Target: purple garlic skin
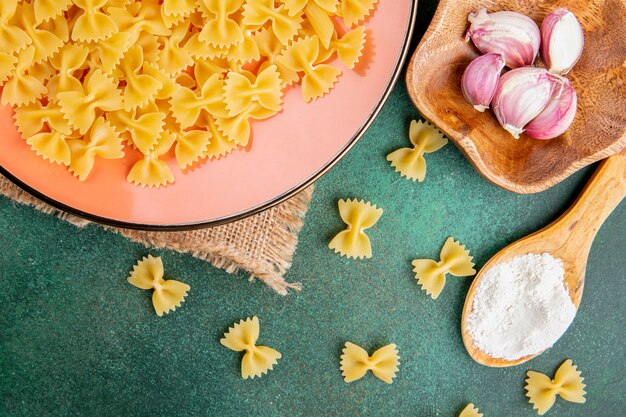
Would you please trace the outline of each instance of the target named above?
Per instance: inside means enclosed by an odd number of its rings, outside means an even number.
[[[546,16],[541,26],[541,55],[544,62],[549,71],[553,73],[562,74],[567,74],[579,60],[583,50],[584,44],[584,33],[581,25],[573,13],[563,8],[558,8]]]
[[[462,91],[464,96],[469,103],[473,105],[476,110],[482,112],[489,107],[496,90],[501,73],[505,65],[504,59],[500,54],[490,53],[479,57],[473,60],[468,66],[464,72],[461,82]]]
[[[488,14],[485,8],[478,12],[469,14],[468,19],[471,24],[466,34],[466,40],[471,39],[482,54],[493,53],[498,53],[502,55],[508,68],[513,69],[533,64],[539,52],[541,39],[539,27],[532,19],[520,13],[508,11],[501,11]]]
[[[537,139],[552,139],[564,133],[571,125],[575,117],[577,110],[577,96],[576,91],[569,80],[563,77],[559,77],[558,81],[562,83],[562,86],[556,86],[546,106],[540,114],[525,126],[525,133],[530,137]]]
[[[517,139],[524,131],[526,125],[543,111],[549,100],[555,87],[555,79],[544,68],[523,67],[506,72],[499,80],[492,102],[492,108],[500,125],[508,131]]]

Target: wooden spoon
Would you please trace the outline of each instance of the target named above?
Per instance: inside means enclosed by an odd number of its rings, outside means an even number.
[[[599,228],[626,195],[626,148],[602,162],[574,204],[558,219],[546,227],[506,247],[490,259],[475,278],[468,292],[463,311],[461,323],[462,338],[469,355],[478,363],[493,367],[505,367],[520,364],[531,359],[541,353],[526,356],[513,361],[491,357],[477,348],[472,337],[467,330],[467,319],[472,308],[476,288],[486,271],[497,264],[528,253],[549,253],[553,256],[562,260],[565,271],[564,279],[573,303],[578,309],[583,290],[586,266],[590,248]]]

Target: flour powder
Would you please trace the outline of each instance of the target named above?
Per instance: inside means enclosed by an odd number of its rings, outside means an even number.
[[[475,291],[472,309],[467,318],[467,329],[479,349],[490,356],[507,360],[515,360],[525,356],[538,353],[550,347],[561,337],[573,320],[576,313],[576,309],[570,298],[564,282],[564,270],[562,261],[547,253],[539,254],[530,253],[495,265],[485,272]]]

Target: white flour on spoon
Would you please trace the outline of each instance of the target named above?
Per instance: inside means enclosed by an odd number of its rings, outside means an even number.
[[[467,330],[474,340],[475,346],[491,357],[509,360],[515,360],[531,354],[536,354],[552,346],[564,333],[575,317],[576,308],[572,302],[564,282],[564,270],[562,261],[546,253],[538,254],[533,253],[515,257],[509,261],[496,264],[483,275],[475,290],[472,309],[467,318]]]

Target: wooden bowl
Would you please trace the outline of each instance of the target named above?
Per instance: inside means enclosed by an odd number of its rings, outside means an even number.
[[[576,0],[564,1],[542,0],[508,0],[500,1],[478,0],[441,0],[433,21],[409,63],[406,80],[410,97],[422,115],[436,125],[452,139],[484,177],[496,185],[517,193],[535,193],[553,186],[581,168],[613,154],[626,146],[626,43],[623,38],[626,25],[626,8],[621,0]],[[504,10],[516,11],[528,15],[539,24],[548,13],[558,7],[566,7],[579,18],[585,33],[585,46],[581,59],[568,75],[578,93],[578,111],[573,124],[566,133],[552,140],[538,140],[523,136],[517,141],[500,126],[491,111],[477,112],[464,99],[459,85],[465,67],[479,54],[471,42],[465,42],[464,36],[468,26],[467,15],[484,7],[490,12]]]

